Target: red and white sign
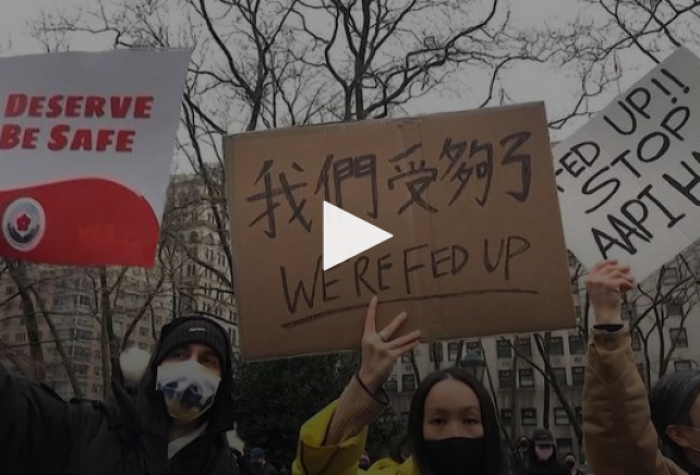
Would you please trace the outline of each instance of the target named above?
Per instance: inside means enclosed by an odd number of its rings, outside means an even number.
[[[191,50],[161,51],[116,51],[104,53],[61,53],[0,59],[0,214],[2,229],[0,233],[0,256],[34,262],[71,265],[117,265],[151,267],[154,263],[180,114],[181,97]]]

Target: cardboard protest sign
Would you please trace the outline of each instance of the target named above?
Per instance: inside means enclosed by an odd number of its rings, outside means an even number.
[[[181,97],[191,51],[114,51],[105,53],[64,53],[0,59],[0,215],[2,219],[0,238],[0,257],[36,262],[72,265],[123,265],[149,267],[153,265],[179,121]]]
[[[700,98],[700,60],[687,49],[680,49],[612,103],[570,138],[554,149],[557,183],[566,238],[568,247],[584,265],[590,268],[598,261],[613,258],[630,265],[637,280],[643,280],[700,237]]]
[[[367,304],[375,293],[380,299],[378,322],[380,329],[401,311],[407,311],[410,319],[404,331],[420,328],[426,341],[501,333],[574,327],[575,318],[545,114],[542,103],[515,107],[433,115],[417,118],[302,127],[237,135],[225,139],[226,172],[236,266],[236,285],[243,358],[254,360],[350,349],[359,346]],[[323,205],[325,201],[394,235],[391,239],[323,272]]]

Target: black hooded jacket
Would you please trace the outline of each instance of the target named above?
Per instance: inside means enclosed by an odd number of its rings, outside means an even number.
[[[570,475],[569,469],[562,463],[558,459],[556,447],[553,446],[554,451],[552,457],[546,462],[539,461],[534,451],[534,444],[531,445],[527,464],[523,472],[526,475]]]
[[[222,379],[213,405],[205,415],[208,425],[204,433],[167,460],[169,418],[162,395],[155,390],[155,357],[157,348],[137,391],[130,393],[125,387],[120,374],[116,375],[112,383],[113,394],[105,403],[90,401],[77,401],[65,402],[48,387],[11,376],[5,367],[0,364],[0,474],[7,475],[238,475],[238,469],[227,442],[225,433],[233,429],[232,369],[229,357],[222,370]]]

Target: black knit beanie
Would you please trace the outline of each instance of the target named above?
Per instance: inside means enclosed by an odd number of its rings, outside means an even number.
[[[188,344],[195,343],[205,344],[213,349],[218,355],[221,363],[223,367],[228,367],[230,359],[228,340],[228,335],[224,329],[219,324],[208,318],[201,316],[193,316],[179,318],[164,326],[161,333],[160,340],[154,361],[155,366],[159,365],[171,351],[177,348]]]

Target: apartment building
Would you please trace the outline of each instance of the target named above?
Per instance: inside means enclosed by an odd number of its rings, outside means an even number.
[[[235,348],[238,343],[236,306],[229,283],[220,279],[230,273],[230,267],[214,236],[216,225],[210,209],[202,199],[203,183],[195,177],[175,177],[170,188],[166,213],[163,223],[162,244],[156,267],[150,270],[109,268],[107,280],[110,288],[111,315],[115,337],[125,347],[135,346],[150,351],[163,325],[176,316],[196,311],[207,312],[227,329]],[[51,330],[43,314],[48,315],[66,354],[71,361],[82,393],[87,398],[101,398],[105,393],[105,386],[110,382],[103,376],[105,339],[102,322],[104,313],[101,302],[99,277],[96,270],[51,266],[28,266],[27,282],[36,289],[34,301],[44,360],[41,364],[30,356],[26,320],[17,286],[7,272],[0,276],[0,343],[14,363],[19,363],[31,375],[39,363],[46,372],[46,383],[64,398],[71,398],[74,394]]]

